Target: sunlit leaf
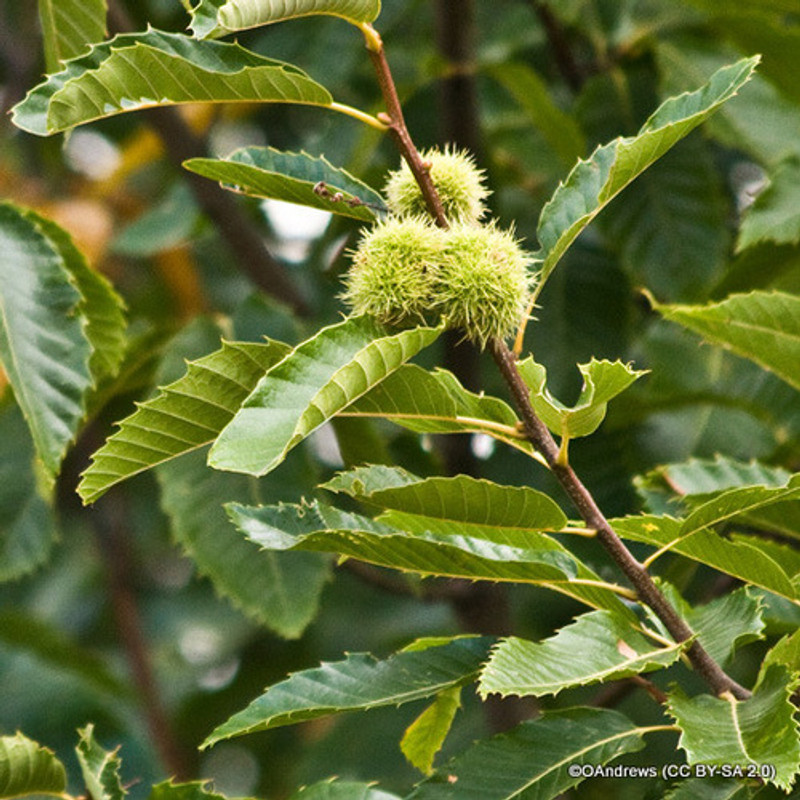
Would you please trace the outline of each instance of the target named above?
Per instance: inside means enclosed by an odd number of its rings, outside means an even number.
[[[586,160],[579,161],[542,211],[537,232],[541,248],[538,255],[542,262],[540,283],[546,280],[566,250],[591,221],[621,190],[735,94],[750,77],[759,58],[748,58],[718,70],[705,85],[696,91],[668,99],[649,117],[635,137],[621,137],[599,148]]]
[[[266,147],[247,147],[235,151],[224,159],[195,158],[184,162],[183,166],[191,171],[222,183],[225,187],[252,196],[281,200],[367,221],[373,221],[385,205],[381,195],[342,169],[333,166],[323,157],[315,157],[303,152],[297,153],[286,152]]]
[[[95,45],[89,53],[71,61],[63,69],[30,91],[24,100],[13,109],[13,121],[19,127],[31,133],[43,136],[63,131],[75,126],[120,113],[153,106],[197,102],[277,102],[330,106],[333,100],[327,90],[296,67],[255,54],[235,44],[212,42],[201,43],[187,36],[150,29],[146,33],[118,35],[110,41]]]
[[[325,328],[296,348],[266,373],[228,425],[221,432],[209,454],[209,465],[219,469],[263,475],[275,468],[292,448],[320,426],[367,392],[438,337],[442,328],[416,328],[399,331],[391,331],[367,317],[355,317]]]
[[[95,800],[122,800],[128,792],[122,786],[119,772],[121,765],[121,760],[118,754],[118,747],[111,751],[106,750],[94,739],[94,725],[89,725],[79,732],[80,739],[76,752],[85,784],[90,796]]]
[[[754,362],[771,371],[796,388],[800,388],[800,296],[779,292],[755,291],[748,294],[733,295],[721,302],[701,306],[653,304],[657,311],[665,317],[695,332],[704,338]]]
[[[611,362],[606,360],[599,361],[592,359],[588,364],[579,364],[578,368],[583,377],[583,385],[579,398],[572,407],[567,407],[551,395],[547,388],[547,375],[545,367],[537,363],[530,357],[518,364],[520,373],[531,391],[531,400],[537,414],[554,433],[565,438],[586,436],[594,432],[605,418],[608,402],[626,389],[647,372],[634,370],[631,366],[620,361]]]
[[[78,491],[85,503],[93,502],[113,485],[145,470],[210,443],[231,419],[267,369],[273,365],[288,352],[289,346],[271,341],[265,344],[226,342],[220,350],[188,364],[186,375],[170,385],[163,387],[155,398],[139,405],[135,412],[120,423],[120,428],[93,456],[91,465],[83,474]]]
[[[409,800],[511,800],[515,798],[554,798],[583,781],[580,770],[575,770],[575,765],[603,765],[623,754],[637,751],[644,746],[642,738],[647,729],[637,728],[632,721],[616,711],[585,708],[573,708],[568,710],[547,713],[537,720],[526,722],[509,732],[477,743],[438,771],[432,778],[424,782],[409,796]]]
[[[27,421],[39,456],[51,474],[57,474],[62,460],[84,417],[86,397],[93,383],[89,367],[92,348],[85,331],[85,318],[78,313],[84,300],[71,276],[65,255],[43,228],[37,215],[7,203],[0,205],[0,357],[20,407]]]
[[[518,418],[508,404],[494,396],[470,392],[463,387],[452,373],[441,369],[429,372],[413,364],[403,366],[342,412],[342,416],[367,417],[382,417],[410,430],[421,433],[484,433],[535,458],[540,459],[520,430]]]
[[[294,549],[337,553],[379,565],[421,574],[501,581],[541,584],[578,599],[590,606],[615,610],[624,615],[627,608],[603,582],[564,547],[546,534],[516,530],[504,535],[502,530],[472,528],[472,536],[462,534],[459,525],[438,525],[435,519],[406,515],[400,525],[344,512],[329,506],[315,503],[301,506],[248,507],[231,504],[227,507],[232,520],[253,541],[270,549]]]
[[[701,530],[686,536],[680,535],[681,523],[677,520],[664,516],[645,515],[612,520],[612,525],[621,537],[653,545],[658,549],[664,548],[766,589],[793,601],[797,599],[797,592],[782,567],[766,554],[744,542],[731,541],[716,533],[708,530]]]
[[[333,491],[342,491],[380,507],[439,520],[476,526],[526,530],[559,530],[567,524],[567,518],[555,501],[543,493],[528,487],[505,486],[485,480],[479,480],[463,475],[449,478],[439,477],[421,479],[401,469],[392,467],[370,466],[339,474],[321,487]]]
[[[496,646],[481,676],[480,691],[484,696],[494,693],[519,696],[556,694],[567,688],[621,678],[666,667],[678,660],[684,644],[675,644],[668,647],[656,643],[631,626],[631,621],[602,610],[582,615],[551,638],[539,643],[513,637],[506,639]]]
[[[225,739],[346,711],[360,710],[404,703],[431,697],[448,688],[464,685],[474,679],[492,641],[485,637],[459,637],[442,644],[399,652],[385,660],[378,660],[368,654],[352,654],[343,660],[293,674],[287,679],[268,688],[264,694],[212,732],[203,745],[208,746]]]
[[[52,795],[61,797],[65,793],[67,782],[65,768],[51,750],[40,746],[20,733],[13,736],[0,737],[0,798],[14,798],[32,795]]]
[[[302,788],[292,795],[288,800],[400,800],[399,796],[383,791],[373,784],[331,779]]]
[[[451,727],[457,711],[460,707],[461,687],[454,687],[439,693],[434,700],[407,729],[400,743],[401,750],[411,764],[425,774],[432,772],[435,755],[440,749]]]
[[[107,0],[38,0],[39,15],[44,39],[45,59],[48,72],[53,72],[60,68],[62,62],[77,56],[86,50],[91,43],[100,41],[105,37]]]
[[[354,24],[373,22],[380,12],[381,5],[380,0],[288,0],[201,0],[192,11],[192,31],[196,37],[213,37],[258,26],[310,15],[331,15],[340,17]]]
[[[679,688],[672,691],[667,707],[681,730],[679,745],[685,751],[690,764],[705,763],[738,766],[745,770],[750,767],[755,769],[754,775],[788,791],[800,764],[800,740],[794,716],[795,709],[790,698],[797,685],[797,678],[780,666],[772,665],[765,670],[750,699],[740,701],[732,697],[720,698],[705,694],[689,698]]]

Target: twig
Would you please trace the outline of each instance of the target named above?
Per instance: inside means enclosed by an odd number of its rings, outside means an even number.
[[[108,577],[108,586],[114,620],[131,673],[133,681],[142,703],[142,708],[153,745],[166,768],[176,777],[186,779],[190,775],[184,753],[172,729],[157,686],[143,629],[137,601],[131,585],[132,562],[126,543],[129,534],[119,528],[124,517],[124,509],[120,508],[120,495],[112,493],[98,505],[95,527],[101,555],[105,564]]]
[[[491,348],[492,354],[508,386],[523,420],[529,440],[544,457],[551,470],[573,503],[587,526],[597,531],[597,538],[633,586],[640,600],[651,608],[665,626],[676,642],[690,642],[686,653],[694,669],[702,676],[717,695],[728,691],[738,699],[747,699],[751,693],[727,675],[696,639],[693,632],[654,583],[648,571],[634,557],[612,528],[589,492],[568,464],[560,463],[558,446],[550,432],[534,411],[530,401],[530,392],[518,370],[515,356],[501,340],[493,340]]]
[[[585,79],[582,71],[575,59],[566,37],[565,33],[558,20],[547,5],[539,0],[531,0],[531,4],[546,34],[555,63],[568,86],[576,93],[582,88]]]

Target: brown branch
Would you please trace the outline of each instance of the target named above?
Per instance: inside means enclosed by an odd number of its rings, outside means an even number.
[[[585,77],[573,54],[564,31],[558,20],[547,5],[540,0],[531,0],[531,4],[546,34],[555,63],[568,86],[576,93],[580,91],[583,85]]]
[[[120,507],[120,495],[111,493],[96,508],[95,527],[100,552],[106,567],[109,591],[114,622],[130,669],[133,682],[139,696],[152,743],[165,767],[178,779],[187,779],[190,775],[186,755],[172,729],[156,682],[135,593],[131,584],[132,560],[127,545],[127,532],[121,528],[125,509]]]
[[[550,432],[534,411],[530,401],[530,392],[517,368],[516,357],[501,340],[493,340],[492,354],[522,416],[527,436],[536,449],[541,453],[560,484],[572,501],[587,526],[595,530],[597,538],[633,586],[640,600],[654,611],[676,642],[690,642],[686,654],[694,668],[718,695],[729,692],[739,699],[746,699],[751,693],[728,676],[695,638],[693,632],[658,588],[645,567],[637,561],[610,525],[592,496],[568,464],[560,463],[559,448]]]

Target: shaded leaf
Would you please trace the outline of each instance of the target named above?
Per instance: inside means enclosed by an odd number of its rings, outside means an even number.
[[[776,244],[797,244],[800,239],[800,215],[798,211],[800,204],[800,161],[793,159],[782,164],[774,171],[766,188],[760,192],[753,203],[745,212],[742,219],[736,245],[738,252],[764,242],[772,242]]]
[[[393,332],[366,317],[355,317],[325,328],[297,347],[263,377],[231,421],[220,433],[209,454],[209,464],[218,469],[264,475],[281,463],[290,449],[323,424],[379,383],[392,372],[438,337],[441,328],[418,328]]]
[[[270,549],[295,549],[338,553],[372,563],[419,574],[541,584],[578,599],[593,607],[608,608],[626,614],[626,608],[613,592],[606,588],[595,574],[576,559],[567,549],[544,533],[515,531],[501,542],[502,532],[490,529],[478,531],[479,536],[464,536],[456,525],[440,528],[426,518],[407,515],[402,521],[404,527],[340,511],[329,506],[314,504],[301,506],[246,507],[232,504],[226,508],[234,523],[255,542]]]
[[[470,392],[463,387],[452,373],[441,369],[429,372],[413,364],[403,366],[342,412],[342,416],[382,417],[410,430],[421,433],[461,433],[468,432],[483,433],[518,449],[534,458],[541,459],[520,431],[518,418],[508,404],[495,397]]]
[[[43,228],[39,216],[4,202],[0,207],[0,357],[18,402],[29,425],[37,453],[51,474],[57,474],[67,449],[75,437],[85,413],[86,396],[93,383],[89,367],[92,349],[85,330],[85,319],[78,313],[84,300],[73,280],[64,254]]]
[[[0,737],[0,797],[7,798],[31,795],[47,795],[64,796],[67,784],[65,768],[51,750],[40,746],[20,733],[15,735]]]
[[[510,732],[479,742],[441,769],[430,779],[424,782],[409,796],[409,800],[436,800],[448,798],[463,800],[510,800],[514,798],[554,798],[582,781],[580,774],[571,777],[569,767],[573,765],[603,765],[623,754],[637,751],[643,747],[642,735],[647,732],[616,711],[585,708],[575,708],[564,711],[546,713],[539,719],[524,723]]]
[[[93,502],[112,486],[121,481],[182,454],[209,444],[232,418],[264,373],[287,353],[290,347],[279,342],[270,341],[264,344],[236,342],[224,342],[220,350],[188,364],[185,376],[161,389],[157,396],[141,404],[135,412],[121,422],[119,428],[93,456],[91,464],[83,474],[77,491],[85,503]]]
[[[545,367],[537,363],[530,357],[518,364],[519,371],[531,391],[531,400],[537,414],[554,433],[566,439],[590,435],[597,429],[605,417],[608,402],[626,389],[646,372],[635,370],[620,361],[611,362],[606,360],[599,361],[592,359],[588,364],[579,364],[578,368],[583,377],[583,386],[579,397],[574,406],[567,407],[554,398],[547,389],[547,375]]]
[[[682,782],[665,795],[664,800],[696,800],[699,796],[705,800],[749,800],[752,796],[750,787],[735,779],[714,781],[704,777],[702,778],[692,778]]]
[[[800,741],[790,698],[798,680],[780,666],[768,666],[762,675],[752,697],[743,701],[706,695],[689,698],[679,689],[673,690],[668,702],[668,709],[681,730],[679,745],[685,751],[690,764],[704,763],[737,765],[742,767],[755,766],[757,776],[788,792],[800,764]],[[774,774],[763,770],[764,765],[774,768]]]
[[[566,250],[599,212],[628,184],[734,95],[750,77],[759,58],[749,58],[720,69],[698,90],[668,99],[649,117],[635,137],[620,137],[600,147],[586,160],[579,161],[542,211],[537,232],[541,248],[538,255],[542,262],[540,284],[544,283]]]
[[[439,693],[431,704],[407,729],[400,743],[401,750],[411,764],[425,774],[432,772],[435,755],[440,749],[450,729],[456,713],[460,706],[461,687],[454,687]]]
[[[268,688],[264,694],[212,732],[202,746],[207,747],[221,740],[351,710],[363,710],[389,705],[397,705],[434,696],[445,689],[463,685],[473,680],[493,641],[488,637],[459,637],[420,650],[414,649],[397,653],[385,660],[378,660],[368,654],[350,654],[343,660],[293,674],[287,679]]]
[[[534,128],[538,130],[563,163],[569,168],[585,152],[586,146],[584,135],[574,118],[560,109],[551,98],[547,85],[537,73],[526,64],[521,62],[505,63],[489,68],[488,73],[511,94],[528,117]]]
[[[120,113],[153,106],[195,102],[278,102],[330,106],[333,100],[327,90],[294,66],[262,57],[235,44],[212,42],[201,43],[187,36],[149,29],[146,33],[118,35],[110,41],[95,45],[89,53],[69,62],[65,68],[34,88],[13,110],[13,122],[24,130],[42,136],[60,132],[75,126]]]
[[[528,487],[505,486],[467,476],[419,478],[397,467],[369,466],[342,473],[320,487],[333,491],[341,491],[380,507],[455,523],[473,524],[477,526],[527,530],[559,530],[567,524],[567,517],[556,503],[548,495]]]
[[[119,772],[121,765],[121,760],[118,754],[119,746],[112,751],[106,751],[94,738],[94,726],[90,724],[79,732],[80,738],[76,751],[84,781],[90,797],[94,800],[122,800],[128,792],[122,786]]]
[[[688,536],[680,536],[681,522],[666,516],[643,515],[612,520],[612,525],[621,537],[653,545],[658,549],[667,548],[672,552],[677,553],[792,600],[797,600],[796,590],[781,566],[766,554],[746,543],[731,541],[709,530],[700,530]]]
[[[721,302],[700,306],[654,304],[654,308],[666,318],[694,331],[705,339],[748,359],[773,372],[795,388],[800,388],[800,297],[780,292],[755,291],[750,293],[733,295]]]
[[[38,9],[44,40],[45,60],[48,73],[56,71],[63,61],[73,58],[88,49],[89,44],[104,39],[106,31],[106,0],[38,0]]]
[[[320,14],[338,16],[354,24],[373,22],[379,16],[381,5],[380,0],[293,0],[289,2],[283,0],[201,0],[192,11],[191,28],[195,36],[202,38],[220,36],[237,31],[300,17]]]
[[[606,611],[601,610],[582,615],[551,638],[539,643],[512,637],[504,640],[495,647],[480,679],[480,692],[484,697],[489,694],[533,696],[554,695],[567,688],[618,679],[668,666],[678,659],[685,644],[675,644],[669,647],[658,644],[632,627],[630,619],[623,618]]]
[[[34,464],[35,454],[29,431],[18,407],[7,400],[0,411],[0,581],[13,580],[31,572],[45,562],[57,537],[56,522],[49,493],[37,478]]]
[[[118,679],[109,669],[105,660],[71,639],[58,629],[24,611],[12,609],[0,610],[0,642],[18,652],[24,652],[61,673],[73,674],[96,692],[101,692],[116,698],[128,698],[131,694],[130,687]]]
[[[297,638],[317,613],[321,593],[331,569],[329,558],[317,553],[287,553],[264,550],[244,537],[231,526],[223,508],[225,501],[275,500],[292,496],[310,483],[304,463],[293,462],[291,472],[281,471],[265,485],[250,477],[218,472],[207,467],[203,452],[196,452],[159,467],[156,473],[161,489],[161,504],[170,519],[173,537],[191,558],[200,573],[209,577],[218,593],[226,597],[247,616],[265,625],[283,638]]]
[[[184,162],[183,166],[193,172],[222,183],[225,187],[250,196],[275,199],[311,207],[365,221],[375,221],[378,212],[386,206],[380,194],[342,169],[333,166],[323,157],[314,157],[304,152],[296,153],[286,152],[267,147],[247,147],[235,151],[224,159],[196,158]],[[324,184],[327,197],[314,189],[320,183]],[[334,202],[330,197],[340,193],[342,197]]]

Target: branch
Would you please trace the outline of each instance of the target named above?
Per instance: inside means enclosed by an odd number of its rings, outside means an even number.
[[[556,64],[562,76],[574,93],[581,91],[585,78],[569,46],[565,33],[558,20],[547,5],[540,0],[531,0],[531,4],[546,34]]]
[[[501,340],[493,340],[491,348],[493,357],[510,390],[522,417],[528,439],[543,456],[551,470],[575,506],[587,526],[595,530],[597,538],[633,586],[640,600],[654,611],[676,642],[691,642],[685,652],[695,670],[701,675],[718,696],[727,691],[740,700],[748,698],[751,693],[727,675],[694,637],[693,632],[658,588],[647,570],[634,557],[612,528],[589,492],[569,465],[559,462],[559,448],[550,432],[536,414],[530,402],[530,392],[517,368],[516,357]]]

